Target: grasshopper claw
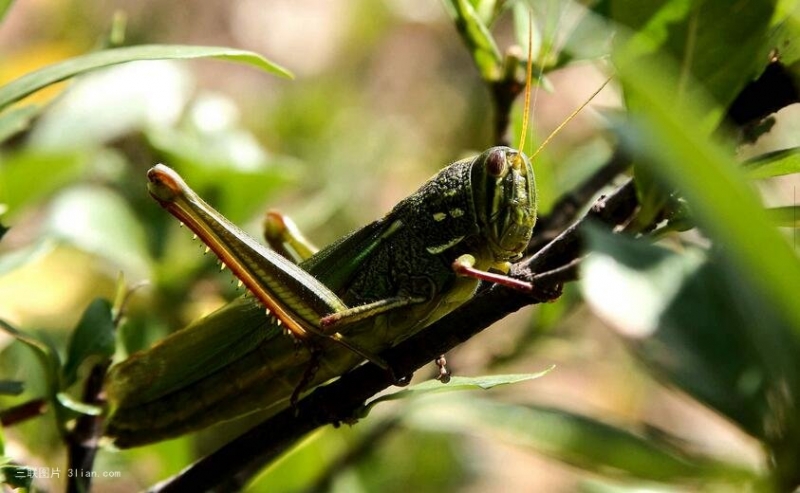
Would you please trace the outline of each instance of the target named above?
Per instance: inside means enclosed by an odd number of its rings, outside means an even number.
[[[447,367],[447,361],[444,354],[442,354],[434,361],[439,370],[439,375],[435,378],[444,384],[449,383],[452,373]]]

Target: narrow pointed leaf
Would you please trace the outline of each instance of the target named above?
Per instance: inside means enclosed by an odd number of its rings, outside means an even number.
[[[749,177],[756,179],[768,178],[796,173],[800,172],[800,147],[792,147],[794,148],[784,149],[768,153],[749,160],[744,164]]]
[[[0,111],[11,104],[47,86],[89,71],[122,63],[144,60],[214,58],[248,64],[279,76],[291,78],[291,73],[278,65],[253,52],[221,47],[188,46],[180,45],[141,45],[100,51],[80,56],[56,63],[25,75],[0,88]]]
[[[115,349],[115,329],[110,301],[100,298],[92,301],[83,314],[81,319],[72,334],[68,350],[67,359],[63,368],[63,376],[65,388],[69,386],[76,381],[78,369],[82,362],[92,356],[109,359],[113,356]]]

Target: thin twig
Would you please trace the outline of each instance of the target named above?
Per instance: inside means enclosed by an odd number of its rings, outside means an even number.
[[[32,418],[40,416],[46,412],[48,407],[46,399],[41,398],[37,398],[9,408],[0,411],[0,423],[4,427],[9,427]]]
[[[67,435],[69,471],[78,471],[78,474],[67,474],[67,493],[80,493],[90,491],[94,462],[100,438],[103,431],[103,416],[81,415],[77,420],[74,429]],[[105,404],[102,395],[104,377],[112,360],[108,359],[93,366],[88,377],[84,387],[83,398],[84,403],[95,405]]]
[[[599,191],[606,186],[618,175],[630,167],[631,163],[630,158],[618,149],[604,165],[599,168],[577,188],[564,195],[553,205],[551,214],[538,218],[534,231],[533,238],[528,248],[528,252],[535,252],[551,241],[576,219],[581,211],[585,208],[587,204]]]
[[[583,258],[577,258],[567,264],[549,271],[537,274],[532,277],[532,283],[535,285],[552,285],[561,284],[578,280],[578,269]]]

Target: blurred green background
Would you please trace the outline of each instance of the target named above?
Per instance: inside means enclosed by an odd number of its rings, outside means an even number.
[[[0,149],[0,219],[11,228],[0,243],[0,317],[63,350],[84,309],[97,297],[114,299],[121,272],[128,287],[148,281],[133,293],[119,336],[127,351],[145,347],[236,296],[231,280],[147,194],[145,171],[159,161],[176,168],[209,203],[258,238],[263,211],[274,207],[289,215],[320,246],[382,215],[445,164],[493,145],[490,94],[440,1],[260,0],[163,2],[158,1],[16,1],[0,27],[0,84],[45,65],[116,43],[169,43],[226,46],[255,51],[293,71],[296,80],[280,79],[247,66],[214,60],[140,62],[106,69],[38,93],[30,101],[47,106],[25,133],[7,140]],[[617,337],[613,316],[586,304],[573,284],[557,302],[517,312],[448,355],[451,368],[458,375],[538,372],[554,364],[557,368],[538,380],[491,391],[491,402],[485,395],[455,394],[381,405],[358,426],[319,430],[255,481],[252,491],[626,491],[763,489],[759,475],[768,468],[768,456],[758,439],[669,383],[659,383],[627,348],[638,341]],[[608,29],[587,21],[587,12],[578,2],[531,2],[535,12],[537,53],[547,56],[548,74],[532,98],[533,136],[536,145],[599,87],[608,75]],[[605,163],[615,142],[607,124],[621,109],[620,91],[612,83],[551,142],[535,163],[541,214],[549,213],[555,200]],[[232,432],[224,429],[130,451],[101,450],[94,470],[120,473],[118,478],[96,478],[95,491],[135,491],[175,473]],[[61,467],[61,478],[33,482],[42,489],[61,490],[65,481],[65,453],[48,415],[5,429],[5,454],[30,467]],[[1,408],[44,394],[44,374],[29,349],[0,332],[0,380],[24,381],[24,395],[0,398]],[[800,115],[796,104],[779,113],[772,131],[757,143],[738,147],[743,158],[798,145]],[[760,183],[765,202],[772,205],[797,204],[797,176]],[[509,12],[492,29],[502,49],[521,41]],[[578,417],[590,416],[636,434],[628,449],[619,434]],[[528,429],[515,430],[515,418],[527,422]],[[416,376],[429,379],[436,371],[430,367]],[[687,242],[706,246],[705,238],[694,237]],[[721,349],[720,360],[738,357]],[[522,109],[513,112],[516,130]]]

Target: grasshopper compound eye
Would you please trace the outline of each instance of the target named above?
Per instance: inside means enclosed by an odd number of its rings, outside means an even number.
[[[507,163],[506,152],[500,148],[496,148],[491,150],[485,162],[486,170],[490,176],[501,177],[506,173]]]

